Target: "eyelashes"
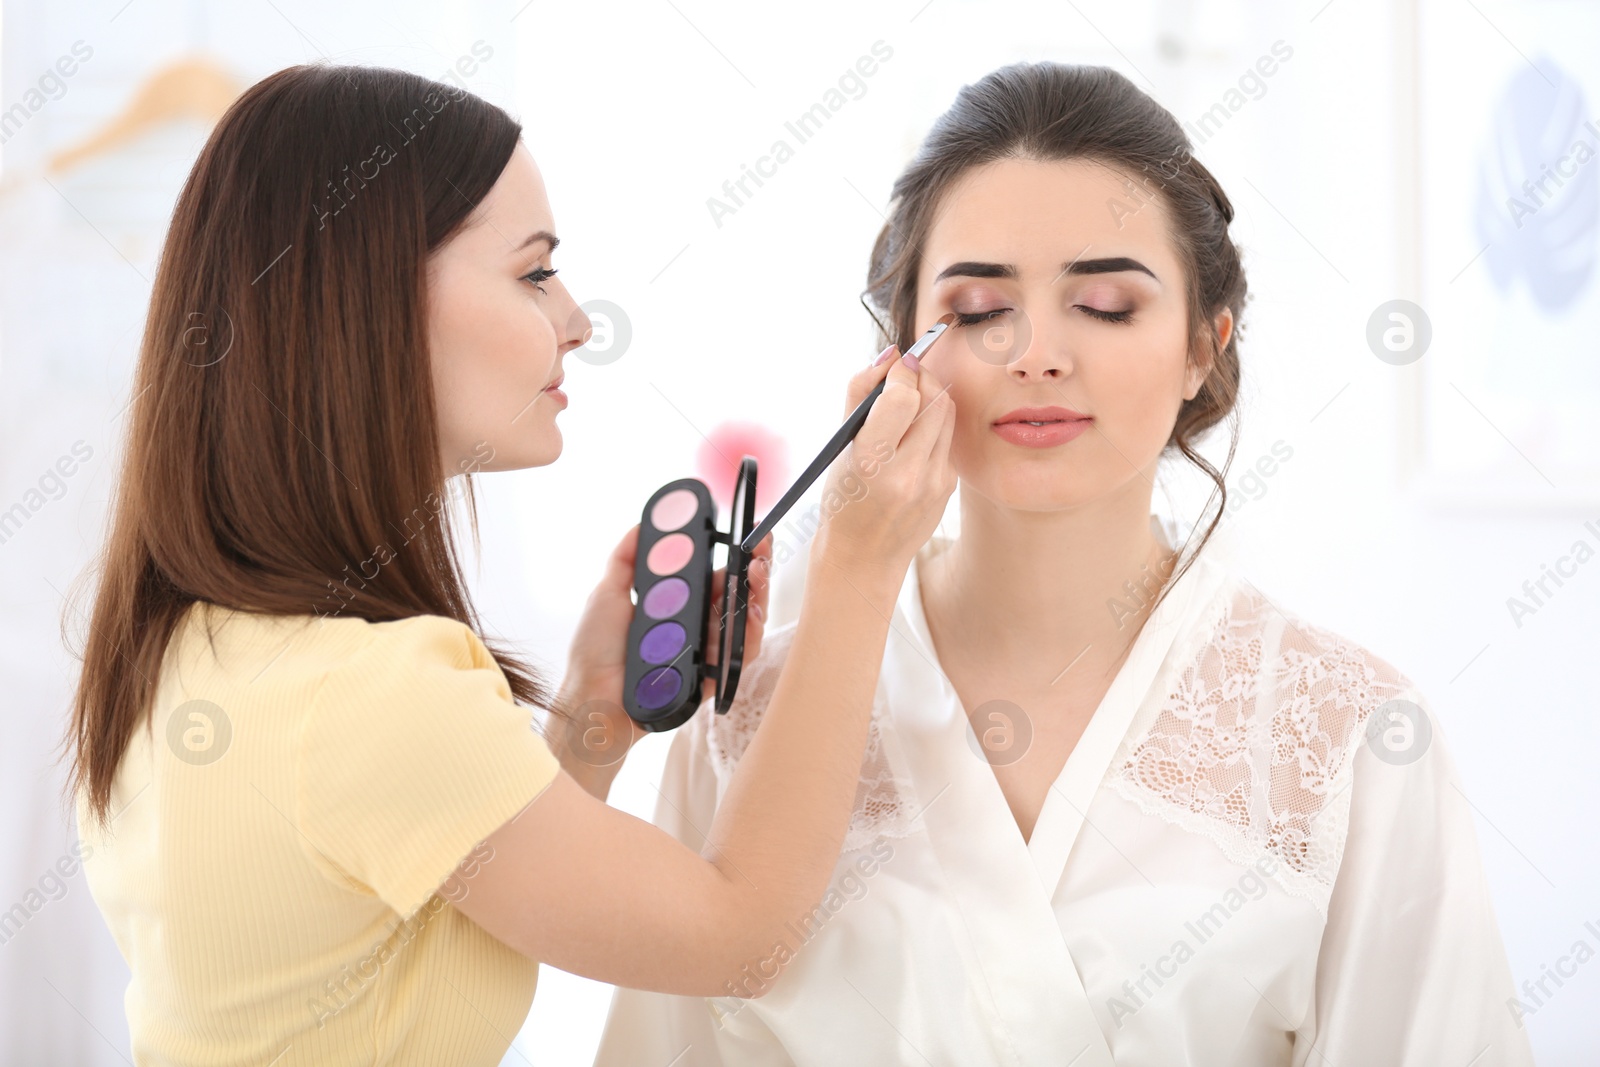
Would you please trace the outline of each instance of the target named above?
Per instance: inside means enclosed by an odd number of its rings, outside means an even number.
[[[548,280],[558,273],[558,268],[537,268],[519,279],[527,282],[534,286],[539,292],[549,295],[540,283]]]
[[[1110,312],[1084,305],[1074,305],[1092,317],[1102,321],[1114,323],[1128,323],[1132,318],[1132,309]],[[1010,310],[1006,308],[1000,308],[989,311],[969,314],[953,311],[958,326],[972,326],[989,320]]]
[[[988,312],[972,313],[953,312],[957,325],[963,327],[975,325],[1001,314],[1008,309],[996,309]]]

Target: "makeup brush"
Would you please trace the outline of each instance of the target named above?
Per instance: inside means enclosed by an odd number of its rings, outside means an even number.
[[[747,554],[753,551],[814,482],[842,452],[861,429],[873,404],[881,394],[887,381],[887,374],[852,412],[811,463],[766,516],[741,543],[741,550]],[[934,323],[904,355],[920,358],[955,320],[955,315],[947,313]]]

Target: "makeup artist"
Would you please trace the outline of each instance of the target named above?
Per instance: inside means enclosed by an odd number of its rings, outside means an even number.
[[[563,357],[586,341],[589,324],[556,274],[557,229],[538,168],[508,114],[463,91],[397,70],[318,64],[280,70],[244,92],[210,134],[178,199],[155,280],[133,385],[128,434],[67,740],[89,885],[132,972],[126,1003],[136,1063],[498,1063],[528,1013],[540,961],[605,982],[688,995],[715,995],[821,897],[847,829],[889,617],[912,555],[930,536],[956,483],[948,458],[954,410],[931,377],[887,353],[848,382],[845,412],[886,377],[884,393],[829,480],[837,483],[857,454],[885,455],[869,494],[830,514],[816,537],[790,664],[699,851],[603,802],[615,765],[584,746],[626,744],[632,721],[593,722],[576,709],[620,705],[637,526],[620,539],[584,611],[556,692],[507,648],[484,641],[459,568],[448,500],[475,472],[539,467],[560,457]],[[748,657],[759,649],[762,611],[749,619]],[[552,709],[544,735],[533,730],[531,705]],[[552,498],[544,512],[562,516],[581,504]],[[767,575],[755,567],[755,605],[765,602]]]

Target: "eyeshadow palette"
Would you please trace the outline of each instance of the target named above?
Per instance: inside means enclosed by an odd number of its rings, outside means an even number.
[[[715,678],[716,711],[724,713],[733,701],[742,662],[747,609],[749,552],[744,545],[754,521],[756,458],[744,456],[736,479],[728,533],[717,529],[715,507],[707,485],[695,478],[679,479],[658,489],[645,505],[641,519],[634,582],[637,600],[628,635],[629,654],[624,681],[624,705],[630,717],[651,731],[671,730],[689,719],[701,704],[704,678]],[[714,549],[719,543],[727,546],[720,611],[713,637],[719,642],[714,665],[706,647],[714,590]]]

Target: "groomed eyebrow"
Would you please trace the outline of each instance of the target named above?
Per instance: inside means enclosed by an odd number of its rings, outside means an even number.
[[[516,254],[536,242],[542,240],[549,242],[549,249],[552,253],[560,244],[560,239],[550,232],[541,230],[531,234],[527,237],[507,254]]]
[[[1141,272],[1160,282],[1159,278],[1147,266],[1129,257],[1110,257],[1090,260],[1077,260],[1063,264],[1062,274],[1090,275],[1131,271]],[[955,276],[1014,279],[1018,276],[1014,265],[973,261],[961,261],[948,266],[935,277],[934,282]]]

